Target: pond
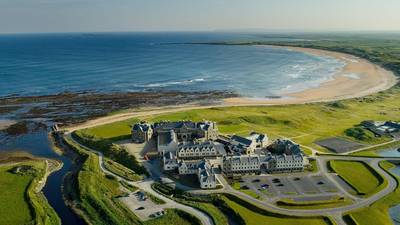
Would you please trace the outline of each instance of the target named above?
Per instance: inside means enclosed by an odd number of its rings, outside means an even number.
[[[400,205],[398,205],[391,208],[390,207],[389,213],[395,225],[400,225]],[[400,157],[400,152],[396,149],[398,148],[391,148],[393,149],[382,150],[384,151],[379,151],[379,155],[389,157]],[[398,176],[400,176],[400,165],[397,165],[395,168],[391,169],[391,172],[397,175]]]

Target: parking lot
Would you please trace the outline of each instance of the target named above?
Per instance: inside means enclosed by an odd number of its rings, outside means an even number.
[[[248,176],[242,177],[240,183],[242,187],[246,186],[248,188],[252,190],[266,198],[266,199],[276,197],[285,197],[289,196],[294,197],[297,195],[319,195],[323,196],[328,195],[339,192],[338,188],[324,176],[291,176],[293,175],[287,176],[262,175],[260,176]]]
[[[160,205],[156,204],[148,198],[147,197],[140,194],[140,191],[137,191],[130,194],[129,196],[120,198],[121,203],[122,202],[143,221],[158,217],[163,215],[165,211],[164,210],[163,205]]]

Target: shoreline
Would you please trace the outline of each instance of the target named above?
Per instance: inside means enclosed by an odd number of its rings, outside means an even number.
[[[386,90],[397,84],[398,80],[394,73],[379,66],[365,59],[348,54],[338,52],[308,48],[284,46],[261,45],[260,47],[284,48],[290,51],[298,51],[306,54],[310,54],[316,56],[325,56],[334,58],[343,62],[346,64],[342,69],[335,73],[332,79],[322,83],[317,87],[313,87],[302,91],[285,94],[278,98],[264,98],[266,99],[240,97],[224,98],[223,105],[274,105],[297,104],[302,104],[316,102],[324,102],[340,100],[365,96],[382,91]]]

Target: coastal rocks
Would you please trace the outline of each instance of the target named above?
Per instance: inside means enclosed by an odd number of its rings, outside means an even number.
[[[167,92],[153,91],[147,92],[104,93],[94,92],[64,93],[54,95],[21,97],[19,96],[11,96],[0,98],[0,105],[7,107],[14,107],[15,110],[11,110],[0,111],[0,116],[8,118],[25,119],[32,119],[39,118],[67,124],[81,122],[91,118],[102,116],[114,111],[132,108],[155,106],[177,105],[190,103],[203,104],[214,104],[225,98],[236,97],[235,93],[214,91],[208,92],[189,92],[169,91]]]

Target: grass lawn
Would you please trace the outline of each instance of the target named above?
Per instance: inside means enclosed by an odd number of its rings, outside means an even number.
[[[28,201],[26,201],[25,196],[27,190],[31,181],[33,180],[35,176],[31,174],[27,175],[15,175],[7,171],[15,166],[0,166],[0,190],[2,194],[0,196],[0,224],[27,224],[31,221],[33,221]]]
[[[94,136],[101,138],[105,138],[106,139],[111,138],[122,137],[121,138],[125,136],[130,135],[131,129],[130,125],[139,121],[137,118],[133,118],[125,121],[117,122],[110,124],[103,125],[88,129],[81,130],[88,134]]]
[[[53,225],[60,224],[60,220],[45,198],[42,193],[36,193],[36,189],[38,182],[44,175],[46,166],[44,160],[33,160],[29,161],[25,161],[11,166],[0,166],[0,192],[4,194],[0,194],[0,224],[32,224]],[[29,172],[13,173],[9,171],[17,166],[27,166],[31,168]]]
[[[175,224],[184,225],[197,224],[192,222],[197,220],[186,213],[176,210],[168,210],[168,214],[158,219],[150,220],[143,223],[126,207],[117,198],[124,195],[120,188],[120,183],[116,179],[109,176],[105,176],[101,170],[98,163],[99,157],[95,154],[87,151],[74,144],[71,140],[66,139],[66,142],[78,152],[82,157],[86,157],[78,176],[79,190],[78,188],[79,200],[79,207],[84,213],[85,219],[89,221],[92,224],[100,225],[104,224],[123,225],[141,224],[152,225],[171,224],[172,220]]]
[[[400,147],[400,141],[396,141],[394,142],[377,147],[372,148],[367,150],[358,152],[352,154],[350,155],[363,156],[379,156],[379,150],[383,150],[387,149],[396,148]]]
[[[261,197],[254,191],[250,189],[248,189],[242,188],[239,182],[234,182],[232,185],[232,186],[234,189],[244,193],[256,199],[260,199]]]
[[[234,211],[240,215],[247,225],[273,224],[274,225],[291,225],[289,224],[298,225],[322,225],[331,224],[327,219],[321,218],[299,218],[287,216],[279,215],[279,216],[266,212],[261,214],[261,210],[253,210],[238,203],[224,196],[223,199]]]
[[[199,225],[201,224],[199,220],[197,218],[193,218],[191,215],[186,213],[186,212],[174,209],[167,209],[166,211],[166,215],[163,216],[159,218],[147,221],[142,224],[147,225],[172,225],[170,224],[177,225]]]
[[[319,170],[317,161],[313,159],[312,159],[310,160],[309,161],[310,165],[309,168],[306,169],[306,171],[313,173],[319,172],[317,171]]]
[[[274,106],[230,107],[191,110],[146,117],[136,118],[100,126],[83,130],[81,132],[100,138],[111,139],[117,139],[130,136],[130,125],[139,120],[157,121],[164,120],[192,120],[199,121],[205,119],[217,122],[220,132],[224,134],[231,134],[248,135],[251,130],[268,134],[271,138],[288,137],[303,145],[324,151],[329,151],[313,143],[317,140],[338,136],[353,140],[353,138],[346,136],[345,131],[359,124],[365,120],[400,120],[400,115],[398,112],[398,105],[400,105],[400,87],[395,87],[388,91],[361,98],[340,101],[342,107],[335,107],[335,105],[330,103],[318,103],[298,105]],[[367,144],[373,144],[387,141],[386,138],[371,138],[361,142]]]
[[[368,225],[372,224],[377,225],[382,225],[393,224],[392,220],[388,212],[389,208],[396,205],[400,203],[400,188],[398,185],[394,192],[390,193],[390,194],[374,203],[370,206],[350,213],[350,216],[360,225]],[[379,165],[387,171],[388,171],[395,166],[388,162],[383,162]],[[394,175],[399,183],[400,181],[399,177]]]
[[[346,161],[332,160],[334,161],[329,161],[329,165],[331,169],[335,172],[345,181],[354,188],[358,195],[367,196],[374,194],[380,190],[385,187],[387,181],[368,165],[362,162],[352,161]]]
[[[138,175],[131,170],[120,164],[114,161],[105,158],[104,165],[106,169],[128,180],[133,181],[137,181],[141,179],[143,178],[139,175]]]
[[[278,206],[283,208],[294,209],[314,209],[333,208],[348,205],[352,203],[353,202],[349,199],[343,198],[334,198],[334,199],[323,201],[314,201],[300,202],[294,201],[291,199],[280,199],[277,203]]]
[[[187,201],[183,200],[182,203],[188,205],[189,205],[203,211],[212,217],[216,225],[228,225],[228,220],[227,218],[221,210],[212,204],[211,203],[199,202],[191,201]]]

